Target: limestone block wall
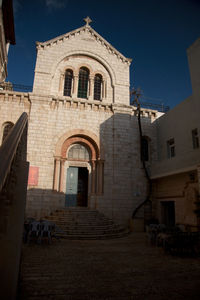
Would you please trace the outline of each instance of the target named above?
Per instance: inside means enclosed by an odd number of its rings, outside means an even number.
[[[54,161],[56,146],[60,138],[66,133],[75,130],[90,132],[99,140],[100,149],[104,162],[104,193],[101,195],[92,195],[89,202],[91,207],[95,207],[110,217],[121,223],[127,223],[131,216],[134,208],[144,199],[146,192],[146,182],[140,159],[138,126],[134,108],[129,106],[109,105],[98,104],[94,101],[89,102],[84,100],[76,101],[67,101],[63,98],[54,98],[33,94],[30,96],[32,104],[29,126],[28,158],[31,166],[39,167],[38,186],[29,186],[28,200],[27,205],[27,215],[44,215],[59,207],[64,207],[64,200],[66,188],[66,177],[67,163],[65,163],[64,170],[64,183],[62,193],[52,192],[54,172]],[[148,122],[144,117],[144,125],[146,134],[150,135],[151,140],[154,141],[153,130],[149,129],[147,123],[151,128],[154,117],[150,117],[150,110],[149,113]]]
[[[29,116],[31,105],[31,104],[28,93],[24,93],[9,91],[0,91],[0,143],[1,145],[2,140],[4,125],[7,122],[11,122],[14,124],[18,119],[23,112],[27,112]]]
[[[115,49],[99,35],[89,26],[84,26],[74,31],[59,37],[43,43],[38,43],[37,49],[38,51],[35,72],[35,77],[33,91],[42,94],[50,95],[52,93],[53,95],[58,94],[58,87],[59,77],[62,75],[64,67],[69,65],[77,67],[80,56],[84,57],[84,61],[95,71],[96,68],[102,70],[107,73],[106,78],[109,76],[107,89],[108,91],[108,101],[111,101],[110,95],[112,94],[112,103],[121,103],[129,105],[129,70],[130,60],[127,59]]]
[[[111,217],[119,221],[124,222],[124,220],[128,220],[130,218],[131,210],[134,204],[133,202],[131,180],[132,182],[132,168],[131,168],[133,156],[131,152],[131,141],[130,137],[131,133],[131,109],[121,110],[122,109],[114,105],[113,110],[113,115],[105,122],[101,126],[102,138],[103,136],[106,151],[105,152],[105,193],[103,201],[99,201],[100,208],[102,209],[105,214],[108,210]]]
[[[92,133],[99,137],[100,125],[102,123],[111,115],[111,110],[105,107],[100,108],[93,107],[88,102],[82,104],[79,102],[66,102],[61,100],[57,102],[49,98],[41,96],[32,95],[32,104],[29,132],[28,157],[32,166],[39,166],[39,177],[38,186],[34,187],[37,191],[30,193],[29,202],[28,206],[30,210],[34,210],[33,205],[40,209],[42,203],[36,203],[41,201],[41,197],[37,197],[38,190],[40,190],[40,194],[44,194],[44,201],[49,201],[45,197],[45,193],[51,192],[53,186],[54,166],[54,158],[57,144],[60,138],[66,133],[72,130],[79,130],[92,131]],[[66,185],[66,172],[67,168],[65,165],[64,174],[64,180],[63,193],[65,193]],[[47,206],[51,203],[47,203],[46,208],[43,206],[42,210],[48,212]],[[61,201],[60,205],[64,206],[64,203]],[[65,199],[62,196],[58,199]],[[58,202],[56,205],[59,206]]]
[[[65,69],[69,69],[73,70],[74,77],[73,84],[72,98],[77,98],[78,80],[79,69],[84,66],[88,68],[90,73],[89,74],[90,78],[89,83],[89,88],[90,92],[88,96],[88,100],[93,100],[94,80],[95,74],[101,74],[103,79],[102,96],[102,101],[105,102],[112,103],[113,99],[113,86],[112,79],[109,73],[105,67],[100,63],[96,60],[92,58],[87,56],[79,55],[74,56],[72,55],[65,59],[60,62],[52,79],[51,90],[50,95],[56,95],[63,96],[64,88],[64,81]]]
[[[27,158],[30,163],[30,167],[38,167],[38,181],[36,185],[29,182],[26,210],[26,216],[31,216],[39,218],[47,214],[59,207],[64,207],[65,194],[66,190],[66,180],[67,162],[65,162],[64,169],[63,192],[53,192],[54,168],[56,149],[58,142],[62,136],[69,132],[79,131],[89,132],[98,142],[100,150],[100,157],[104,162],[104,190],[103,194],[90,195],[89,203],[90,207],[95,207],[118,222],[126,224],[131,217],[134,208],[145,199],[146,191],[146,181],[142,167],[140,157],[140,146],[138,125],[135,107],[127,106],[116,104],[99,103],[82,99],[68,100],[64,97],[53,97],[29,93],[21,93],[10,91],[1,91],[0,96],[1,105],[0,124],[2,129],[4,123],[9,121],[14,123],[24,110],[29,114],[28,142]],[[155,131],[153,126],[153,122],[156,117],[156,111],[142,110],[142,126],[145,135],[150,137],[151,143],[151,156],[154,160],[155,139]],[[143,217],[142,209],[139,213],[139,217]]]

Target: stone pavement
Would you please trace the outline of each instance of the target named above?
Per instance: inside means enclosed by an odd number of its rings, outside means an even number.
[[[102,299],[111,300],[139,299],[156,300],[168,299],[173,300],[186,299],[200,299],[200,258],[181,258],[165,254],[162,249],[149,245],[145,238],[145,234],[141,233],[133,233],[128,236],[122,238],[110,240],[63,240],[55,241],[50,245],[44,244],[40,245],[32,244],[23,246],[21,273],[20,294],[19,299],[42,300],[50,299],[63,300],[98,300]]]

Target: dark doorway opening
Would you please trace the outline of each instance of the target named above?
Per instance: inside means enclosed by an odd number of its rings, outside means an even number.
[[[77,206],[82,206],[87,207],[88,203],[88,172],[87,168],[83,167],[79,167],[78,170],[78,183],[77,200]]]
[[[162,223],[168,226],[174,226],[175,224],[175,205],[174,201],[163,201],[165,202],[161,202],[161,207],[162,219]]]
[[[85,208],[88,204],[88,171],[86,167],[69,167],[67,170],[66,194],[65,202],[65,206],[68,207],[81,206],[85,206]]]

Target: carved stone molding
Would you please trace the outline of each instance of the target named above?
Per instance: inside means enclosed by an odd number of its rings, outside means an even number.
[[[36,48],[39,50],[43,50],[45,49],[53,46],[60,42],[64,42],[66,40],[73,38],[77,35],[81,35],[83,33],[87,33],[88,37],[89,39],[89,37],[101,44],[104,48],[106,48],[109,53],[113,55],[123,63],[130,65],[132,60],[133,59],[127,58],[123,55],[102,37],[88,24],[86,24],[86,25],[70,32],[45,42],[36,42]]]

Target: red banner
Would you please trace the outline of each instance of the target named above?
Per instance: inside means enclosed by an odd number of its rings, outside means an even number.
[[[29,170],[28,185],[35,186],[39,185],[38,184],[39,171],[39,167],[35,167],[31,166],[30,165]]]

